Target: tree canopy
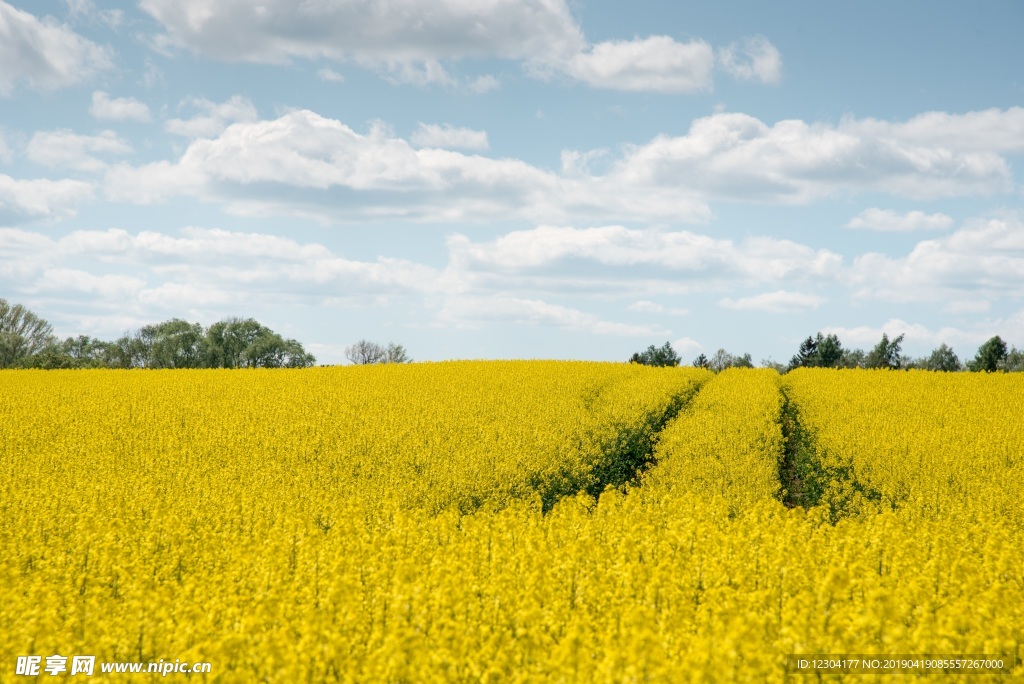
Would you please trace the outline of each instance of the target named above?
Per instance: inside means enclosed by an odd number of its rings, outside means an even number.
[[[305,367],[315,365],[315,359],[297,340],[287,339],[253,319],[227,318],[204,329],[202,325],[176,318],[159,323],[144,326],[112,342],[108,342],[81,335],[60,341],[53,335],[51,325],[20,305],[12,305],[0,298],[0,368],[21,367],[49,369],[106,367],[117,368],[252,368]]]
[[[345,356],[352,364],[359,365],[390,363],[407,363],[412,361],[403,345],[390,342],[385,346],[365,339],[362,339],[345,349]]]
[[[980,346],[974,359],[968,363],[968,368],[973,371],[990,372],[994,372],[1000,369],[1008,354],[1008,348],[1006,343],[1002,340],[1000,336],[996,335],[988,340]]]
[[[882,338],[878,344],[866,355],[864,362],[864,367],[875,369],[885,368],[894,369],[900,368],[902,364],[902,358],[900,354],[902,347],[902,342],[905,336],[901,334],[890,340],[887,334],[883,333]]]
[[[54,342],[51,325],[20,304],[11,305],[6,299],[0,298],[0,368],[9,368],[21,365],[28,358],[40,352]]]
[[[644,365],[664,367],[674,367],[679,365],[681,358],[672,347],[670,342],[666,341],[664,345],[659,348],[652,345],[642,352],[634,353],[629,360],[630,363],[636,363]]]

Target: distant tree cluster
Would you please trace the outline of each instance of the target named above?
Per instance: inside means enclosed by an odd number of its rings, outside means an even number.
[[[258,368],[307,367],[315,364],[315,358],[297,341],[285,338],[253,319],[227,318],[208,327],[178,319],[145,326],[112,342],[81,336],[60,340],[54,336],[51,325],[20,305],[12,305],[0,298],[0,368],[205,368]]]
[[[681,358],[667,341],[663,346],[659,347],[652,345],[642,352],[637,352],[632,355],[628,362],[646,365],[668,367],[679,366]],[[723,349],[719,349],[710,359],[705,354],[700,354],[693,362],[693,366],[709,369],[718,372],[730,367],[753,367],[752,359],[750,354],[735,356]]]
[[[642,352],[637,352],[632,355],[628,362],[644,365],[663,367],[677,367],[682,359],[675,351],[667,340],[661,348],[651,345]]]
[[[982,344],[973,360],[962,362],[948,345],[942,344],[927,356],[915,359],[902,354],[903,334],[890,338],[886,332],[877,344],[868,351],[845,348],[836,334],[819,333],[802,341],[797,352],[786,365],[768,359],[762,360],[761,366],[774,368],[781,373],[802,367],[888,369],[918,369],[948,372],[966,371],[983,372],[1024,372],[1024,351],[1007,345],[998,335]],[[702,353],[695,358],[691,365],[719,372],[731,367],[753,367],[751,354],[736,356],[720,348],[711,358]],[[667,341],[662,347],[649,346],[645,351],[634,353],[629,362],[655,366],[678,366],[680,358]]]
[[[730,353],[720,347],[709,359],[703,352],[697,356],[691,364],[695,367],[709,369],[716,373],[731,367],[752,368],[753,364],[750,353],[746,353],[741,356],[737,356]]]
[[[891,338],[884,332],[879,343],[868,352],[858,349],[845,349],[835,334],[824,336],[819,332],[816,336],[806,338],[787,367],[778,366],[780,370],[790,370],[800,367],[919,369],[946,372],[970,371],[979,372],[993,372],[1000,371],[1015,372],[1024,371],[1024,350],[1011,348],[998,336],[994,336],[980,346],[974,359],[962,362],[951,348],[943,343],[927,356],[914,359],[901,353],[904,334]]]
[[[390,342],[386,346],[362,339],[352,345],[345,348],[345,356],[352,364],[361,365],[396,363],[408,363],[412,361],[404,346]]]

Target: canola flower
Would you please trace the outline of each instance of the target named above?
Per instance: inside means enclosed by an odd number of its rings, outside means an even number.
[[[12,679],[14,656],[25,653],[93,653],[111,660],[175,658],[212,662],[209,681],[782,682],[802,679],[784,671],[790,653],[1019,653],[1024,636],[1024,547],[1018,518],[976,506],[964,516],[946,516],[933,507],[880,506],[832,521],[826,506],[787,508],[780,500],[787,449],[782,428],[787,410],[797,410],[818,454],[829,448],[812,402],[831,400],[838,390],[827,370],[780,377],[771,371],[732,370],[714,376],[692,369],[651,369],[620,365],[517,362],[263,372],[0,374],[0,669],[0,680]],[[590,496],[598,471],[653,439],[657,463],[633,485]],[[921,388],[879,373],[841,375],[853,398],[878,378],[894,382],[886,391],[909,402]],[[1024,675],[1019,665],[1012,676],[972,675],[970,681],[1011,681]],[[893,420],[891,443],[914,443]],[[907,681],[905,676],[858,675],[858,681]],[[860,429],[851,412],[833,433]],[[109,681],[143,681],[153,676],[112,675]],[[970,424],[945,423],[937,430],[971,430]],[[962,400],[985,402],[982,385]],[[949,675],[929,675],[913,681],[950,681]]]

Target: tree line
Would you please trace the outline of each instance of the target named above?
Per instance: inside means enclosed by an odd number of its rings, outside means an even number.
[[[317,360],[298,341],[285,338],[252,318],[228,318],[206,327],[177,318],[160,323],[144,326],[113,341],[106,341],[82,335],[61,340],[54,335],[50,324],[20,304],[13,305],[0,297],[0,368],[38,368],[42,369],[89,368],[293,368],[313,366]]]
[[[948,372],[968,371],[977,372],[1024,372],[1024,351],[1010,346],[998,335],[991,338],[981,345],[973,358],[962,361],[948,345],[942,344],[926,356],[914,358],[902,353],[903,334],[891,338],[884,332],[879,343],[869,350],[844,347],[837,335],[819,333],[802,341],[796,353],[787,364],[762,359],[761,366],[774,368],[782,374],[800,367],[888,369],[918,369]],[[702,353],[693,360],[692,365],[717,372],[732,367],[753,367],[751,354],[733,355],[722,348],[709,357]],[[667,341],[661,348],[652,345],[642,352],[634,353],[628,361],[653,366],[679,366],[681,358]]]

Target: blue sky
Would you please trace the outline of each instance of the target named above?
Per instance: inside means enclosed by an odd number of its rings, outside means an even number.
[[[63,336],[85,334],[109,339],[147,323],[178,317],[208,325],[229,315],[250,316],[303,343],[324,363],[342,362],[344,347],[361,338],[403,343],[417,361],[456,358],[571,358],[621,360],[650,344],[671,341],[687,360],[720,348],[785,362],[808,333],[836,332],[847,346],[870,347],[884,333],[906,335],[904,351],[920,355],[945,342],[966,357],[994,333],[1024,347],[1024,207],[1020,172],[1024,149],[1024,6],[1017,2],[697,3],[528,0],[342,1],[147,0],[119,3],[0,0],[0,296],[30,306]]]

